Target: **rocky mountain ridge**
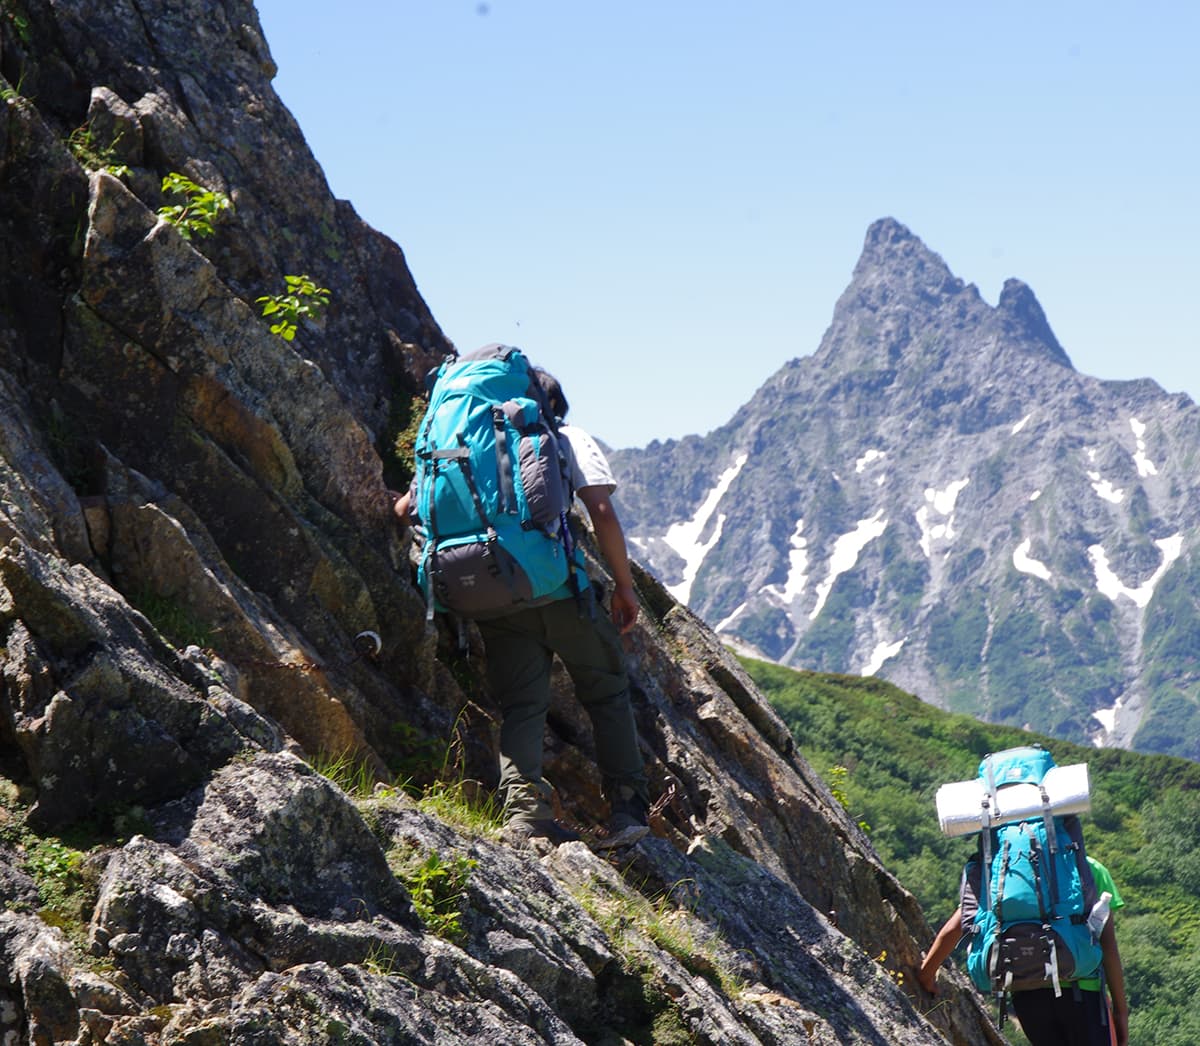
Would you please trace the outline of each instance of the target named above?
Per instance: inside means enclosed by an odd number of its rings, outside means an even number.
[[[1166,394],[1153,381],[1107,382],[1076,372],[1030,288],[1010,279],[993,308],[901,223],[885,218],[870,227],[860,259],[816,353],[786,363],[726,425],[710,434],[616,453],[620,509],[643,561],[728,642],[793,667],[879,675],[944,708],[1075,740],[1200,758],[1200,684],[1194,655],[1200,623],[1193,579],[1200,515],[1196,510],[1194,459],[1200,444],[1200,412],[1187,396]]]
[[[446,791],[471,810],[493,782],[497,710],[482,684],[477,644],[466,661],[426,615],[410,575],[408,541],[391,526],[386,479],[397,475],[421,377],[450,347],[421,299],[401,251],[335,199],[271,82],[275,66],[249,0],[2,0],[0,25],[0,831],[0,1039],[33,1044],[518,1043],[998,1043],[998,1036],[962,978],[949,977],[941,1004],[917,997],[910,974],[930,933],[919,909],[801,756],[783,724],[713,634],[648,575],[638,574],[645,612],[628,651],[637,715],[657,802],[651,837],[610,864],[578,842],[545,857],[499,845],[488,829],[435,813],[427,801]],[[604,816],[587,725],[564,678],[546,743],[563,814],[589,834]],[[271,332],[257,304],[303,272],[330,290],[330,308],[287,340]],[[174,172],[231,202],[208,237],[164,217],[163,179]],[[312,767],[347,759],[366,788],[341,788]]]

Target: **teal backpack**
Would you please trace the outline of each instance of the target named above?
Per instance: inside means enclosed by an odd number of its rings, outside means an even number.
[[[1098,975],[1102,958],[1100,945],[1088,919],[1096,900],[1096,888],[1084,846],[1079,818],[1075,815],[1053,816],[1044,787],[1042,816],[985,829],[980,834],[980,856],[968,864],[963,886],[964,923],[974,913],[967,958],[968,973],[979,990],[1003,996],[1006,992],[1051,987],[1060,995],[1062,983]],[[1016,783],[1040,785],[1047,770],[1056,765],[1049,752],[1036,745],[987,755],[978,770],[995,810],[997,790]]]
[[[582,589],[582,565],[566,521],[572,495],[569,470],[554,418],[525,355],[516,347],[489,345],[461,357],[447,359],[437,371],[415,445],[414,505],[424,539],[417,576],[431,615],[436,608],[468,618],[494,617],[559,597],[564,586],[576,594]]]

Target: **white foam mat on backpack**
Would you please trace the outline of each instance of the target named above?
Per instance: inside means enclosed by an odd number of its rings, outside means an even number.
[[[966,835],[984,828],[984,800],[989,798],[985,781],[977,779],[941,785],[936,794],[936,803],[941,831],[948,836]],[[1049,803],[1051,813],[1058,816],[1086,813],[1090,810],[1090,787],[1087,763],[1057,766],[1047,771],[1042,781]],[[1042,788],[1030,783],[1016,783],[998,788],[996,809],[989,809],[991,826],[1039,817],[1043,814]]]

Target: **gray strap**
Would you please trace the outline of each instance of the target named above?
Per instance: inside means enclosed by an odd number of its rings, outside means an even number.
[[[1049,860],[1050,869],[1049,874],[1051,889],[1051,902],[1055,909],[1059,901],[1059,886],[1057,877],[1056,858],[1058,851],[1057,831],[1054,825],[1050,807],[1050,801],[1045,787],[1040,785],[1043,811],[1043,823],[1050,853]]]
[[[496,450],[497,468],[497,478],[499,493],[499,509],[501,513],[516,513],[516,497],[513,482],[514,468],[505,423],[505,412],[503,406],[492,406]]]
[[[1008,870],[1009,862],[1009,843],[1006,838],[1001,854],[1000,871],[997,886],[997,895],[994,908],[997,924],[1003,924],[1003,913],[1002,909],[1004,885]],[[988,901],[989,907],[993,907],[989,896]]]
[[[982,903],[986,904],[990,909],[991,903],[988,891],[992,846],[991,813],[989,807],[988,799],[985,797],[982,802],[982,845],[981,890]]]
[[[984,760],[986,775],[987,793],[982,800],[983,851],[984,860],[981,878],[982,894],[990,909],[991,903],[988,893],[988,880],[991,858],[991,829],[994,815],[998,809],[996,789],[992,761],[992,755],[988,754]]]

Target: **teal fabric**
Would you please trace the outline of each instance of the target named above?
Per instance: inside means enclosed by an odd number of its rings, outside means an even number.
[[[449,610],[473,618],[508,612],[513,606],[545,601],[570,579],[571,565],[562,530],[563,513],[569,508],[566,478],[552,419],[543,413],[536,385],[524,354],[512,347],[490,346],[447,363],[440,368],[416,442],[415,511],[427,535],[418,566],[418,582],[428,601],[436,610]]]

